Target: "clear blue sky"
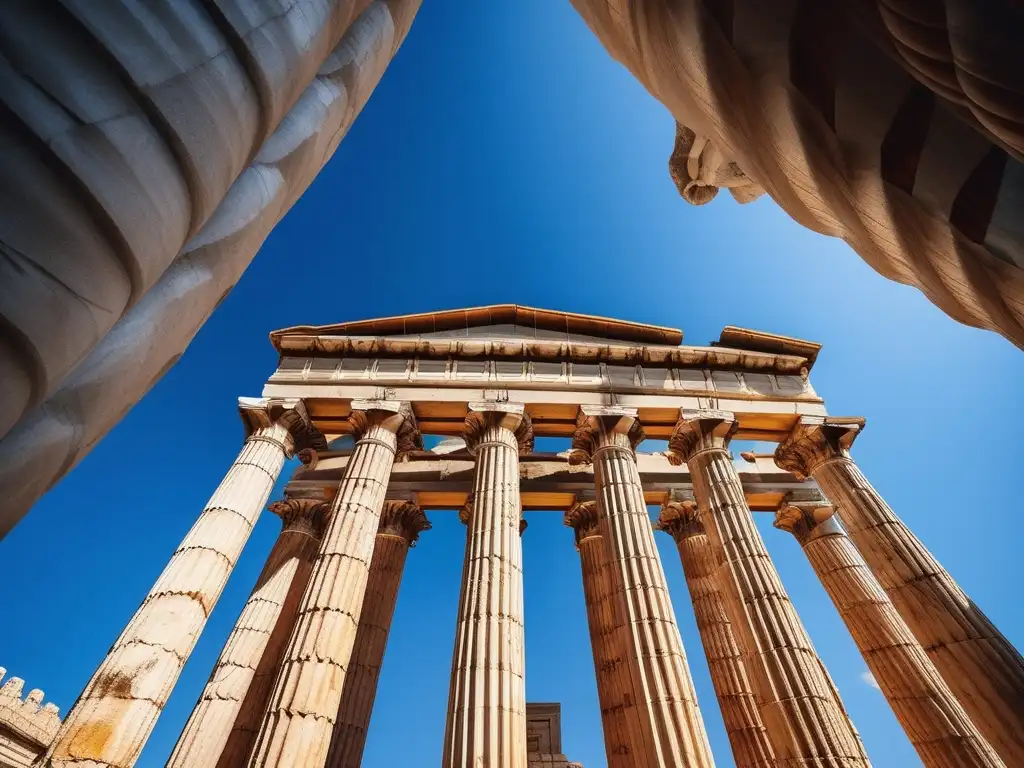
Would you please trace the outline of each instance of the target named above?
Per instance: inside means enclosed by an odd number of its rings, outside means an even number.
[[[680,327],[691,344],[705,344],[729,323],[823,342],[812,380],[834,414],[867,416],[868,426],[854,452],[872,482],[1012,641],[1024,645],[1018,588],[1024,578],[1014,424],[1021,424],[1024,356],[998,336],[957,325],[913,290],[883,280],[842,243],[802,230],[767,199],[739,208],[725,193],[708,207],[691,208],[679,198],[666,172],[674,121],[594,41],[566,0],[428,0],[396,61],[331,163],[270,238],[241,282],[212,317],[182,359],[108,437],[0,543],[6,586],[0,595],[0,663],[67,710],[198,514],[239,449],[242,433],[234,404],[238,395],[258,395],[276,360],[266,333],[280,327],[503,302],[599,314]],[[363,766],[436,766],[440,756],[465,531],[453,513],[433,513],[434,527],[409,556]],[[532,513],[524,540],[528,699],[562,702],[564,751],[589,768],[605,765],[577,556],[559,514]],[[759,518],[768,548],[878,768],[905,768],[918,762],[880,693],[861,680],[866,668],[796,543]],[[277,519],[263,517],[138,765],[162,767],[277,533]],[[677,556],[669,538],[659,534],[664,564],[719,767],[732,764]]]

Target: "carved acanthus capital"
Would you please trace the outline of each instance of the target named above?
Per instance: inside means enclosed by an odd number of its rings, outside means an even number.
[[[803,478],[812,476],[821,466],[832,460],[849,458],[849,450],[856,437],[864,427],[865,419],[857,417],[846,418],[836,417],[802,416],[787,438],[779,445],[775,452],[775,462],[781,468]]]
[[[734,413],[718,410],[697,410],[681,409],[680,415],[669,440],[669,450],[666,455],[671,464],[678,466],[687,463],[694,457],[702,452],[716,450],[728,452],[728,444],[739,427]]]
[[[303,401],[297,398],[257,398],[239,397],[238,402],[239,413],[245,427],[247,440],[259,430],[278,424],[288,431],[289,441],[284,447],[289,458],[296,451],[307,449],[326,450],[327,444],[325,437],[312,423]]]
[[[775,516],[774,527],[787,531],[794,535],[800,543],[804,544],[815,536],[842,530],[834,513],[834,507],[826,500],[818,494],[813,494],[808,499],[806,494],[789,493]]]
[[[274,502],[268,505],[268,510],[280,517],[282,521],[282,532],[286,531],[304,533],[320,540],[323,536],[330,511],[330,504],[322,499],[308,498],[288,498],[281,501]]]
[[[617,406],[581,406],[568,458],[570,464],[576,465],[590,463],[595,453],[604,448],[620,448],[635,452],[637,445],[645,439],[644,431],[639,421],[637,409]]]
[[[298,460],[303,464],[305,468],[310,470],[315,469],[319,461],[319,454],[314,448],[306,448],[296,453]]]
[[[563,523],[574,530],[577,548],[584,539],[600,535],[599,517],[598,506],[596,500],[584,500],[576,502],[565,514]]]
[[[353,438],[357,442],[369,436],[374,428],[384,428],[394,433],[396,437],[396,460],[400,460],[412,452],[423,449],[423,441],[411,405],[404,402],[380,400],[353,400],[351,404],[351,412],[348,419],[352,429]]]
[[[474,494],[470,493],[462,507],[459,510],[458,515],[460,522],[468,525],[469,521],[472,517],[474,501]]]
[[[674,148],[669,160],[669,172],[681,196],[692,205],[702,205],[708,203],[717,195],[719,188],[727,188],[738,203],[749,203],[764,194],[765,189],[748,177],[735,161],[728,157],[714,141],[677,122]]]
[[[431,528],[431,524],[422,510],[418,505],[410,501],[402,500],[389,500],[384,502],[377,535],[389,535],[404,538],[410,546],[415,546],[420,533]]]
[[[691,499],[666,502],[662,507],[658,518],[654,525],[655,530],[666,532],[677,542],[688,537],[698,535],[704,535],[706,532],[700,520],[697,502]]]
[[[520,456],[532,452],[534,440],[532,422],[523,405],[518,403],[496,402],[475,402],[469,404],[469,411],[465,419],[463,437],[470,453],[474,454],[482,443],[495,439],[494,429],[500,429],[511,431],[516,441]]]

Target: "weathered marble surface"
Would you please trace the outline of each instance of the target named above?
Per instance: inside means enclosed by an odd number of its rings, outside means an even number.
[[[236,30],[231,47],[198,0],[173,4],[164,19],[154,9],[137,19],[125,10],[129,3],[89,3],[82,0],[56,16],[65,22],[44,28],[59,45],[33,46],[46,52],[30,72],[71,100],[96,91],[96,103],[69,110],[88,124],[83,127],[63,111],[48,121],[41,116],[38,131],[51,130],[47,151],[68,153],[61,176],[70,185],[84,185],[93,196],[88,211],[78,211],[64,182],[51,177],[44,164],[0,128],[0,177],[34,179],[0,214],[0,327],[18,329],[0,335],[0,435],[18,423],[0,442],[1,536],[136,403],[180,355],[213,310],[241,276],[265,238],[327,162],[374,89],[409,28],[420,0],[374,0],[348,27],[347,20],[363,3],[315,1],[259,4],[266,18],[252,4],[220,0],[222,14]],[[97,64],[68,39],[76,14],[124,59],[115,72],[93,72]],[[23,86],[0,88],[14,114],[30,114],[43,96]],[[0,7],[0,30],[7,14],[25,14],[25,24],[39,24],[28,0]],[[251,46],[247,74],[234,56],[238,46]],[[9,62],[0,60],[0,80],[16,77]],[[145,47],[126,44],[138,38],[155,40]],[[119,91],[132,77],[137,81],[128,94]],[[66,165],[80,157],[81,173]],[[74,73],[61,85],[57,71]],[[151,58],[133,61],[143,48]],[[33,233],[51,239],[35,243]]]
[[[233,184],[300,97],[366,0],[277,0],[256,4],[225,0],[209,4],[196,0],[142,5],[126,0],[98,3],[82,0],[53,4],[16,0],[0,7],[0,33],[5,57],[0,65],[0,99],[13,118],[0,129],[0,173],[21,193],[7,197],[0,226],[3,250],[0,311],[17,332],[4,334],[7,379],[28,375],[19,397],[0,406],[0,432],[6,431],[22,406],[49,394],[157,280],[214,213]]]
[[[849,449],[863,426],[863,419],[837,418],[803,418],[797,423],[790,438],[778,446],[774,456],[779,466],[816,480],[827,498],[835,505],[838,518],[889,598],[948,686],[982,734],[1008,766],[1024,765],[1024,658],[885,501],[850,456]]]
[[[65,720],[42,764],[50,768],[96,767],[129,768],[135,764],[221,594],[284,465],[295,444],[287,425],[278,422],[264,426],[249,436],[233,464],[137,610],[98,667]]]
[[[875,680],[926,768],[1003,768],[1004,764],[980,734],[920,646],[828,505],[821,503],[784,505],[776,514],[775,526],[794,534],[850,632]]]
[[[736,768],[773,768],[777,765],[772,744],[759,712],[755,691],[745,664],[740,641],[729,617],[727,597],[716,577],[718,563],[712,543],[701,521],[695,500],[682,500],[663,505],[655,527],[668,533],[675,540],[683,568],[699,632]]]
[[[877,271],[893,280],[918,287],[934,303],[961,323],[996,331],[1024,348],[1024,227],[1020,214],[1024,193],[1024,118],[1019,43],[1024,35],[1024,11],[1016,0],[838,0],[829,3],[770,0],[571,0],[577,10],[604,45],[674,116],[773,198],[797,222],[815,231],[842,238]]]

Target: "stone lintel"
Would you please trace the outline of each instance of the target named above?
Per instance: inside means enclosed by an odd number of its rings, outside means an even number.
[[[474,459],[466,453],[451,456],[419,451],[411,455],[408,461],[395,464],[391,474],[387,499],[414,501],[426,510],[457,510],[466,502],[473,487]],[[569,510],[577,501],[594,499],[594,475],[591,465],[571,465],[565,455],[539,453],[528,455],[520,459],[520,488],[523,507],[528,510]],[[753,465],[738,461],[736,465],[750,508],[754,511],[776,511],[788,492],[805,489],[817,491],[813,482],[798,479],[769,461]],[[660,505],[670,501],[692,498],[691,476],[687,466],[673,466],[664,454],[638,453],[636,459],[648,505]],[[300,467],[284,491],[288,498],[333,499],[350,459],[350,452],[331,452],[323,456],[315,468]]]
[[[850,448],[859,433],[864,429],[865,419],[861,417],[837,417],[804,415],[800,417],[789,436],[780,443],[775,452],[774,457],[777,465],[804,478],[810,476],[825,462],[837,458],[848,457]]]
[[[462,437],[468,405],[500,393],[500,399],[523,404],[532,421],[535,435],[570,437],[574,434],[579,405],[607,405],[609,384],[559,383],[555,384],[463,381],[387,382],[371,379],[327,379],[323,381],[305,380],[270,381],[264,388],[264,395],[304,398],[314,422],[326,436],[351,434],[348,412],[351,401],[376,398],[386,394],[388,398],[411,403],[423,434]],[[774,396],[770,398],[742,391],[720,390],[705,382],[700,388],[667,390],[663,387],[626,388],[614,394],[617,405],[637,409],[647,438],[667,440],[675,427],[681,407],[693,410],[705,407],[709,397],[718,403],[717,407],[734,413],[739,423],[736,439],[778,442],[789,434],[796,419],[802,415],[824,415],[826,411],[822,399],[808,395],[798,397]]]

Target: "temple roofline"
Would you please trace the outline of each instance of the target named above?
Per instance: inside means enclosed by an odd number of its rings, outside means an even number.
[[[682,342],[683,332],[678,329],[578,313],[533,308],[515,304],[500,304],[478,307],[437,311],[356,321],[320,326],[297,326],[274,331],[270,335],[271,342],[280,352],[282,338],[295,335],[374,336],[405,335],[502,324],[530,326],[543,330],[598,336],[618,341],[677,346]]]

